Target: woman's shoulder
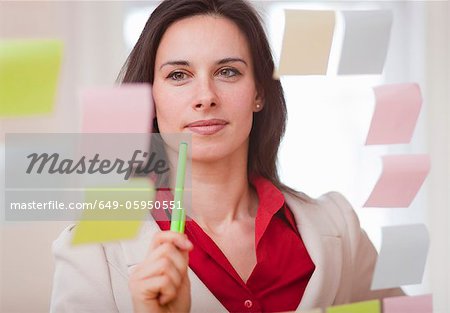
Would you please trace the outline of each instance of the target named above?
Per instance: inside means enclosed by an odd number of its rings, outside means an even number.
[[[75,253],[81,253],[87,250],[96,250],[101,249],[101,245],[97,244],[77,245],[73,245],[73,238],[77,224],[73,223],[65,227],[54,241],[52,247],[53,251],[56,252],[63,250],[73,251]]]
[[[116,312],[116,305],[112,293],[110,271],[103,246],[99,244],[73,245],[72,240],[76,225],[72,223],[64,229],[53,243],[52,248],[54,259],[54,268],[53,287],[50,312]],[[98,301],[99,297],[103,301]],[[95,293],[96,297],[92,297]]]
[[[55,240],[53,241],[52,248],[53,253],[56,254],[62,252],[63,252],[69,248],[72,247],[72,241],[76,225],[75,223],[71,224],[70,224],[64,228]]]
[[[155,222],[151,222],[146,220],[142,224],[135,238],[95,243],[73,244],[73,238],[77,228],[77,224],[68,225],[59,235],[54,241],[52,245],[52,251],[56,264],[69,264],[74,267],[89,267],[90,272],[96,268],[107,269],[124,277],[126,277],[130,269],[130,266],[134,265],[143,259],[153,234],[159,230]]]
[[[344,195],[339,192],[335,191],[331,191],[321,195],[318,199],[319,203],[333,214],[345,215],[349,215],[352,217],[357,216],[352,205]]]
[[[290,192],[283,192],[285,198],[288,203],[290,202],[298,206],[305,208],[317,210],[320,209],[324,210],[328,210],[332,212],[338,212],[339,214],[343,214],[354,213],[353,207],[344,195],[339,192],[335,191],[331,191],[324,194],[316,198],[311,197],[306,194],[302,192],[296,191]]]
[[[69,263],[75,266],[91,268],[102,266],[100,264],[107,262],[103,245],[98,243],[74,245],[72,241],[76,228],[76,224],[70,224],[64,229],[54,241],[52,245],[52,250],[56,263]]]
[[[290,187],[284,184],[279,183],[279,189],[285,197],[286,201],[290,202],[289,201],[304,207],[315,208],[315,210],[322,208],[323,209],[328,209],[335,210],[337,209],[342,212],[353,212],[352,206],[348,200],[339,192],[335,191],[331,191],[324,194],[316,198],[311,197],[307,194]]]
[[[360,225],[358,217],[352,206],[345,196],[338,192],[334,191],[330,191],[316,198],[312,198],[305,194],[300,192],[292,193],[284,193],[286,202],[299,223],[303,224],[308,223],[320,228],[328,231],[337,236],[342,236],[342,234],[351,231],[360,232]]]

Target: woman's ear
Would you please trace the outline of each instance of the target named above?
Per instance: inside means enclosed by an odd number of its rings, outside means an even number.
[[[258,91],[255,98],[255,102],[254,104],[255,106],[253,110],[254,112],[258,112],[262,110],[264,106],[264,97],[262,93]]]

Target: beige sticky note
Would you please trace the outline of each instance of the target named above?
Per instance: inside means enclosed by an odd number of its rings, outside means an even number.
[[[285,27],[279,66],[275,76],[290,75],[326,75],[335,25],[335,15],[334,11],[289,10],[285,10]]]

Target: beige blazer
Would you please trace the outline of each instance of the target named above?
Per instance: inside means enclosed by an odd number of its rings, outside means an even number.
[[[286,193],[285,198],[294,215],[298,228],[304,243],[316,268],[307,286],[297,311],[314,308],[390,296],[403,295],[401,289],[394,289],[379,291],[370,291],[370,286],[377,255],[376,251],[366,235],[361,229],[356,215],[351,206],[343,196],[334,191],[306,203]],[[73,313],[133,312],[130,293],[128,289],[129,268],[143,260],[153,234],[161,230],[154,220],[148,220],[144,224],[138,237],[132,240],[103,244],[96,244],[72,247],[70,243],[74,224],[65,229],[53,244],[53,252],[56,260],[51,305],[51,313]],[[192,300],[191,312],[207,313],[226,312],[225,308],[190,268],[189,270]]]

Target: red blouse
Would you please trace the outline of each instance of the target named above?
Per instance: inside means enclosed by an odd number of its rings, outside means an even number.
[[[186,220],[185,233],[194,245],[194,249],[189,254],[189,266],[229,312],[265,312],[292,311],[296,310],[315,267],[305,247],[298,231],[294,217],[286,203],[283,194],[268,180],[257,176],[250,181],[255,188],[259,199],[259,204],[255,221],[255,242],[257,263],[247,281],[243,281],[221,250],[194,220]],[[170,230],[170,221],[163,217],[164,211],[152,212],[161,230]],[[158,191],[157,199],[172,198],[170,192]]]

